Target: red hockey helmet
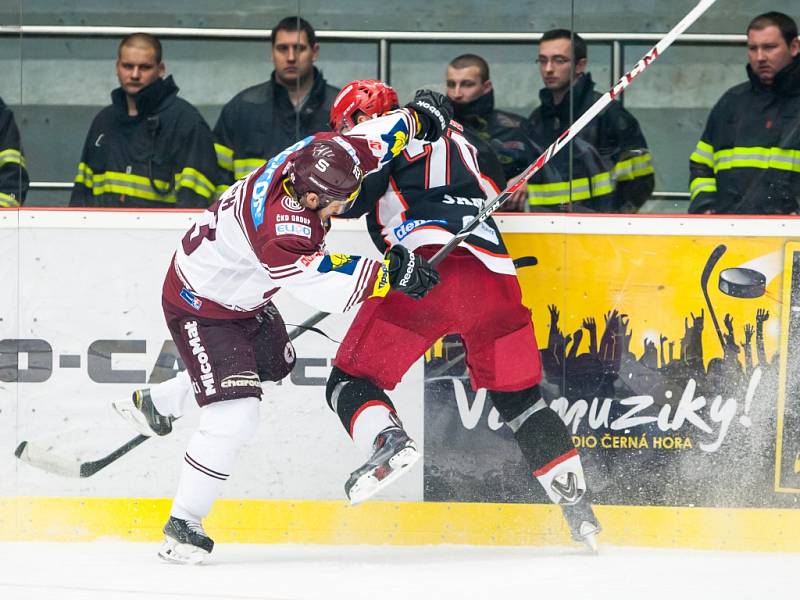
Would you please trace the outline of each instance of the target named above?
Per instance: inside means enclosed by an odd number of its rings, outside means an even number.
[[[286,173],[296,194],[300,196],[308,192],[313,192],[324,198],[323,206],[332,201],[352,201],[358,195],[363,177],[363,172],[350,153],[342,144],[332,140],[318,140],[297,151]]]
[[[356,125],[355,118],[357,110],[371,117],[399,107],[398,97],[394,89],[379,80],[366,80],[355,80],[345,86],[336,97],[331,108],[329,121],[331,128],[335,131],[340,131],[345,128],[350,129]]]

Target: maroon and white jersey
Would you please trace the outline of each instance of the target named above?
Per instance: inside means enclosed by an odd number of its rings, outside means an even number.
[[[403,150],[415,132],[415,117],[409,109],[401,109],[385,116],[365,122],[345,134],[322,132],[306,138],[289,147],[227,190],[218,201],[202,213],[179,245],[164,284],[164,300],[174,306],[209,318],[241,318],[257,313],[280,288],[285,288],[298,299],[326,312],[345,312],[371,295],[384,295],[388,289],[388,278],[382,263],[364,257],[342,254],[327,254],[324,241],[326,231],[316,212],[306,208],[292,198],[285,188],[286,166],[296,152],[316,140],[330,140],[344,148],[365,174],[379,169]]]

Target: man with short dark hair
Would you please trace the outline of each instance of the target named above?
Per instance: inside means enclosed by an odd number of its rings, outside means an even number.
[[[236,95],[224,106],[214,129],[218,162],[227,174],[229,184],[265,163],[267,159],[293,143],[317,132],[327,131],[328,113],[338,89],[327,84],[322,74],[314,65],[320,52],[313,27],[303,17],[291,16],[283,19],[271,31],[271,52],[274,69],[269,81],[247,88]]]
[[[525,119],[521,116],[494,108],[494,90],[490,75],[488,63],[480,56],[473,54],[463,54],[453,59],[448,65],[446,75],[447,94],[454,106],[455,119],[465,127],[465,135],[477,149],[481,172],[493,181],[499,189],[503,189],[508,181],[522,172],[537,156],[528,139],[520,129]],[[524,203],[517,204],[512,198],[503,205],[503,210],[519,210],[524,208]]]
[[[161,44],[156,37],[145,33],[135,33],[124,37],[118,48],[116,71],[120,86],[111,92],[112,104],[98,113],[88,132],[71,196],[70,206],[92,206],[126,208],[205,208],[213,201],[219,176],[212,134],[207,124],[195,107],[177,96],[179,89],[171,76],[166,77]]]
[[[237,452],[254,435],[258,424],[262,381],[280,381],[292,370],[296,357],[282,318],[271,299],[282,288],[300,300],[327,312],[346,312],[371,297],[384,296],[391,292],[422,299],[439,281],[438,274],[422,256],[403,247],[388,249],[382,261],[346,254],[329,254],[325,239],[331,217],[345,211],[358,195],[364,175],[377,170],[400,155],[411,139],[437,140],[445,131],[450,119],[447,99],[435,92],[421,89],[406,107],[340,135],[325,131],[308,137],[287,148],[226,190],[185,234],[169,264],[162,292],[162,305],[168,327],[186,368],[174,378],[152,387],[135,391],[130,401],[114,403],[115,409],[144,435],[167,435],[192,401],[201,407],[200,421],[185,453],[179,484],[164,531],[165,537],[159,556],[178,563],[202,563],[215,546],[202,524],[234,466]]]
[[[690,158],[690,212],[708,214],[797,214],[800,210],[800,165],[797,158],[800,153],[800,44],[796,22],[784,13],[768,12],[755,17],[747,27],[748,61],[747,69],[748,81],[728,90],[712,109],[700,140]]]
[[[19,132],[12,112],[0,98],[0,208],[11,208],[20,206],[24,201],[29,185],[29,178],[24,157],[22,151]]]
[[[638,122],[619,102],[611,102],[601,113],[577,134],[573,141],[572,166],[570,170],[570,152],[562,151],[550,160],[551,167],[560,173],[559,181],[535,180],[529,183],[528,209],[532,211],[636,212],[650,196],[654,186],[652,159]],[[544,85],[540,92],[541,105],[531,113],[529,132],[534,142],[546,149],[602,95],[593,89],[594,83],[587,69],[587,45],[580,36],[565,29],[554,29],[542,34],[536,59]]]

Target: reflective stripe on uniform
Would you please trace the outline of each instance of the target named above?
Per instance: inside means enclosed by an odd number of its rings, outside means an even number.
[[[0,166],[7,164],[18,164],[25,168],[26,168],[26,162],[20,151],[12,148],[0,151]]]
[[[182,188],[191,190],[198,195],[209,200],[214,196],[216,189],[204,174],[191,167],[186,167],[174,177],[174,189],[168,193],[170,185],[167,181],[153,178],[152,183],[150,179],[140,175],[111,171],[96,174],[86,163],[80,163],[77,174],[74,181],[92,190],[93,196],[98,196],[108,193],[125,195],[146,200],[151,200],[171,204],[177,203],[175,193]]]
[[[191,190],[203,198],[210,199],[215,195],[215,187],[205,175],[196,169],[187,166],[179,173],[175,175],[175,189],[176,191],[182,188],[186,188]],[[155,180],[157,184],[159,180]]]
[[[17,199],[13,195],[0,192],[0,208],[16,208],[20,206],[20,204]]]
[[[715,178],[710,178],[698,177],[691,180],[690,185],[690,200],[694,200],[698,194],[706,192],[716,192],[717,190]]]
[[[215,142],[214,146],[218,165],[223,169],[230,172],[234,171],[233,162],[233,149]]]
[[[775,147],[768,148],[764,147],[735,147],[718,151],[713,154],[715,172],[736,168],[775,169],[800,173],[800,150],[786,149]]]
[[[646,176],[654,173],[651,154],[648,152],[641,155],[635,156],[619,162],[615,164],[614,173],[617,181],[631,181],[638,177]]]
[[[548,205],[565,204],[571,201],[580,201],[613,193],[615,189],[615,182],[610,172],[604,172],[594,175],[591,179],[591,186],[589,178],[581,178],[573,180],[570,187],[570,181],[540,184],[528,184],[528,204],[533,205]]]
[[[234,178],[239,179],[247,175],[267,162],[266,160],[258,158],[248,158],[246,159],[234,159],[233,164]]]
[[[709,144],[701,140],[700,140],[690,157],[690,161],[698,163],[713,168],[714,166],[714,148]]]

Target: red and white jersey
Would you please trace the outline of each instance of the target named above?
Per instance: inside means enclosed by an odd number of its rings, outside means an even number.
[[[441,246],[447,244],[459,231],[476,217],[488,198],[494,198],[498,192],[493,183],[481,173],[477,158],[477,151],[462,134],[457,123],[453,122],[444,136],[434,142],[415,140],[409,143],[398,158],[385,166],[381,171],[366,178],[362,190],[354,206],[345,216],[354,218],[367,213],[367,225],[375,245],[383,250],[400,243],[411,250],[424,246]],[[476,228],[461,244],[492,271],[513,276],[516,272],[501,235],[492,217]]]
[[[415,132],[415,117],[409,109],[401,109],[382,117],[365,122],[345,134],[322,132],[306,138],[289,147],[227,190],[220,199],[200,215],[193,227],[185,234],[176,252],[164,284],[164,300],[175,307],[210,318],[239,318],[257,313],[280,288],[285,288],[298,299],[326,312],[345,312],[372,294],[385,293],[389,281],[382,263],[362,257],[344,254],[329,254],[325,248],[325,229],[316,212],[304,207],[289,195],[284,185],[287,164],[297,151],[316,140],[331,140],[344,148],[365,174],[378,170],[403,150]]]

